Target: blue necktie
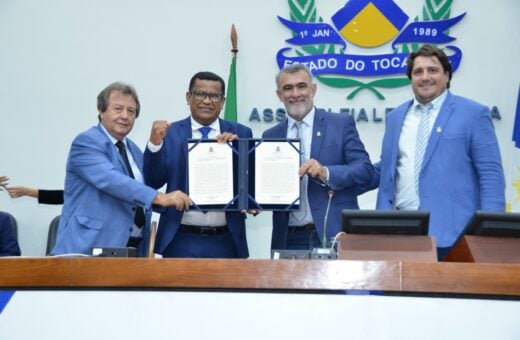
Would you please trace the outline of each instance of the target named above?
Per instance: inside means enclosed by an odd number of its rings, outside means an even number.
[[[294,215],[297,219],[297,220],[302,221],[306,217],[307,209],[307,188],[308,180],[307,176],[303,176],[303,177],[300,181],[300,204],[301,208],[299,212],[295,212]],[[302,121],[295,121],[294,126],[296,129],[296,138],[300,138],[300,151],[301,155],[300,162],[301,166],[305,161],[305,150],[304,146],[305,144],[303,136],[302,127]]]
[[[211,131],[211,127],[205,126],[198,129],[201,133],[202,135],[202,139],[209,139],[209,134]]]
[[[430,102],[429,104],[425,105],[416,105],[421,112],[421,116],[417,132],[415,154],[414,171],[415,169],[414,177],[414,181],[415,189],[418,196],[419,194],[419,177],[422,167],[425,152],[431,132],[430,127],[431,110],[433,106]]]
[[[301,140],[300,145],[300,153],[301,155],[300,162],[301,166],[305,161],[305,148],[302,131],[302,121],[296,121],[294,122],[294,126],[296,129],[296,138],[298,138]]]

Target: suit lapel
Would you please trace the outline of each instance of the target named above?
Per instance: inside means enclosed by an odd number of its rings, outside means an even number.
[[[325,118],[321,110],[316,110],[313,125],[311,145],[311,149],[310,158],[319,159],[319,155],[321,148],[323,140],[322,136],[326,136],[326,123]]]
[[[180,133],[179,137],[183,140],[190,138],[192,138],[192,134],[191,123],[190,117],[187,118],[178,122],[179,130],[178,132]]]
[[[273,133],[273,137],[276,138],[287,138],[288,121],[287,117],[285,120],[278,125],[274,127]]]
[[[229,122],[228,122],[219,118],[220,133],[228,132],[233,133],[235,133],[232,129],[231,123],[230,125]],[[219,133],[219,131],[217,131],[217,136]]]
[[[136,145],[131,140],[127,138],[127,146],[128,150],[131,154],[131,155],[138,167],[140,172],[142,172],[143,166],[143,158],[142,154]]]
[[[394,129],[392,132],[391,139],[391,155],[390,164],[391,168],[390,170],[391,178],[394,185],[395,182],[395,178],[397,162],[399,150],[399,141],[401,134],[402,129],[406,115],[409,109],[413,102],[412,100],[406,105],[405,105],[401,111],[395,111],[396,119],[395,117],[396,123],[393,125]]]
[[[424,157],[422,165],[422,169],[426,166],[430,159],[442,135],[442,131],[444,131],[447,123],[451,117],[453,113],[453,102],[451,94],[449,92],[442,106],[439,111],[437,118],[433,126],[428,143],[426,148]]]
[[[179,127],[178,129],[179,137],[173,136],[174,139],[179,138],[180,138],[181,141],[185,143],[187,139],[193,138],[192,137],[191,117],[185,118],[187,119],[182,120],[177,123]],[[183,149],[183,155],[184,159],[187,159],[187,148],[183,146],[182,151]]]
[[[104,139],[104,141],[105,145],[113,160],[117,160],[112,162],[115,167],[118,163],[121,172],[129,176],[126,166],[116,146],[112,142],[112,141],[103,130],[102,126],[101,128],[101,123],[99,123],[96,128],[100,136],[100,138]],[[142,161],[141,159],[141,164],[137,163],[142,170]]]

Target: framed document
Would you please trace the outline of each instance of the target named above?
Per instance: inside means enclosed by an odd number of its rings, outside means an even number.
[[[238,209],[235,198],[237,194],[237,183],[234,179],[236,174],[236,158],[233,151],[236,150],[231,143],[219,143],[214,140],[190,140],[188,142],[188,160],[187,164],[188,184],[188,193],[194,204],[192,208],[196,209],[205,210]]]
[[[188,193],[194,204],[192,208],[200,210],[246,210],[250,209],[263,210],[299,210],[300,180],[298,173],[300,165],[300,139],[242,139],[228,143],[219,143],[214,140],[189,139],[187,147],[188,151],[187,163],[188,185]]]
[[[254,202],[257,208],[263,210],[295,210],[299,209],[300,199],[300,179],[298,172],[300,165],[300,141],[295,139],[294,140],[280,139],[259,139],[250,141],[250,159],[253,163],[249,170],[253,175],[253,180],[250,184],[250,195],[254,198]]]

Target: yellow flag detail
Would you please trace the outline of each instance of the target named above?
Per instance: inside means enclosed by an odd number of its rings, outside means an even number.
[[[370,2],[368,5],[345,26],[340,30],[340,34],[347,40],[352,43],[362,47],[374,47],[379,46],[393,39],[400,31]]]

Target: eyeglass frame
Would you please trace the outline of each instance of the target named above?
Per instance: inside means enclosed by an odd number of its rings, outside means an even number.
[[[217,103],[222,101],[224,97],[224,93],[210,93],[203,91],[191,90],[190,94],[195,100],[200,101],[204,101],[207,97],[213,103]],[[213,97],[218,96],[218,99],[212,98],[213,95]]]

